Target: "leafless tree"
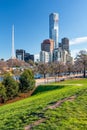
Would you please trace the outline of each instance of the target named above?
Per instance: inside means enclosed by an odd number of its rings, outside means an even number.
[[[70,62],[68,63],[66,63],[67,71],[70,76],[70,73],[74,71],[74,67],[72,63]]]
[[[6,71],[8,67],[7,63],[5,61],[1,60],[0,61],[0,72],[2,73],[6,72]]]
[[[37,67],[38,67],[38,71],[39,73],[44,75],[44,78],[46,78],[46,75],[49,71],[49,65],[46,63],[39,63]]]
[[[81,50],[78,54],[75,59],[83,71],[83,76],[85,79],[86,75],[87,63],[87,51],[83,50]]]
[[[55,80],[56,82],[56,77],[60,76],[62,72],[63,73],[65,69],[64,67],[65,67],[63,63],[61,62],[54,62],[50,64],[50,72],[54,77],[55,75]]]

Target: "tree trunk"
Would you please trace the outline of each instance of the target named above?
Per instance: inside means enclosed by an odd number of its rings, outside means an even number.
[[[84,65],[84,70],[83,75],[84,79],[86,76],[86,72],[85,67]]]
[[[46,78],[46,74],[44,74],[44,80]]]

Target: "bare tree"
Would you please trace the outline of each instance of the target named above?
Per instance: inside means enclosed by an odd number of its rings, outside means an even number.
[[[44,78],[46,78],[46,75],[49,71],[49,65],[46,63],[39,63],[37,67],[38,67],[38,71],[39,73],[44,75]]]
[[[7,63],[5,61],[1,60],[0,61],[0,72],[2,73],[6,72],[6,71],[8,67]]]
[[[86,75],[87,63],[87,51],[83,50],[81,50],[78,54],[75,59],[76,59],[77,62],[80,66],[83,71],[83,76],[85,79]]]
[[[55,80],[56,82],[56,77],[60,76],[61,74],[62,73],[63,73],[65,69],[64,68],[64,64],[61,62],[54,62],[50,64],[50,72],[54,77],[55,75]]]
[[[78,60],[75,60],[74,64],[73,68],[74,66],[74,73],[78,73],[77,74],[82,72],[83,68],[81,63],[78,62]]]
[[[69,74],[70,76],[70,73],[74,71],[74,68],[72,63],[70,62],[68,63],[66,63],[67,71]]]

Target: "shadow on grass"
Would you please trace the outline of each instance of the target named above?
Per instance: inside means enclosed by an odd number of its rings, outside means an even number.
[[[33,95],[40,93],[41,93],[54,90],[56,89],[60,89],[66,87],[63,85],[39,85],[32,94]]]

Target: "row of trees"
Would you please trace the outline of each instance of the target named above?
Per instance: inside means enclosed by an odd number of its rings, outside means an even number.
[[[18,94],[23,92],[27,92],[31,90],[35,87],[35,83],[34,76],[33,72],[30,70],[25,70],[20,76],[19,82],[13,79],[12,76],[11,77],[9,73],[4,76],[3,80],[0,84],[0,102],[2,103],[8,100],[12,99],[17,96],[18,96]]]
[[[80,73],[78,72],[83,73],[83,76],[86,77],[87,63],[87,52],[85,51],[80,51],[76,57],[74,63],[67,63],[65,64],[61,62],[46,63],[39,63],[35,65],[34,65],[33,69],[34,73],[38,73],[39,71],[39,73],[44,75],[44,79],[45,78],[47,74],[55,76],[58,76],[62,74],[66,74],[69,73],[67,74],[74,73],[72,74],[76,73]]]

